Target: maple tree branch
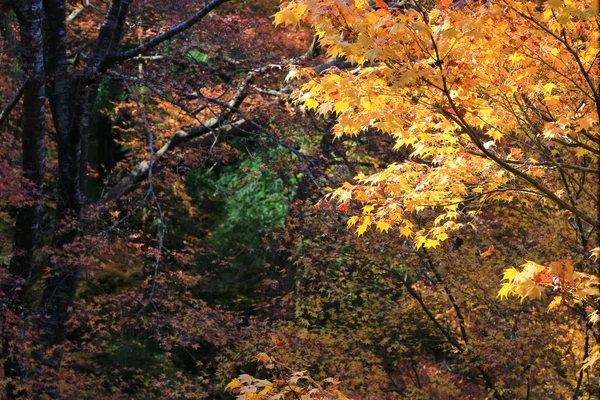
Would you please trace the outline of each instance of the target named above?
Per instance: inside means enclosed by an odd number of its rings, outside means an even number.
[[[461,311],[456,301],[449,288],[445,285],[443,280],[439,272],[433,263],[429,254],[425,248],[421,248],[424,258],[420,252],[417,253],[422,262],[426,264],[433,273],[438,282],[442,287],[447,296],[450,301],[459,321],[460,331],[465,345],[468,345],[468,337],[466,331],[465,321]]]
[[[436,327],[448,341],[453,346],[460,352],[464,352],[463,346],[453,337],[450,334],[439,322],[431,312],[427,306],[424,302],[421,295],[414,289],[412,287],[408,281],[407,277],[405,275],[404,277],[400,276],[401,281],[407,290],[410,295],[418,302],[421,308]]]
[[[357,66],[357,64],[341,59],[336,59],[331,61],[312,67],[311,67],[317,74],[321,74],[327,70],[328,69],[334,67],[336,67],[340,69],[346,69],[351,68]]]
[[[538,136],[533,136],[531,139],[537,149],[550,163],[558,172],[571,205],[576,208],[576,200],[573,196],[573,191],[577,191],[575,185],[579,186],[579,193],[583,192],[596,202],[599,200],[585,188],[584,182],[580,182],[571,174],[568,171],[564,170],[561,163],[554,158],[556,158],[548,148],[547,145],[539,140],[539,136],[541,133],[535,123],[531,119],[524,108],[527,105],[522,105],[516,98],[517,105],[521,110],[529,126],[531,126],[538,134]],[[576,215],[575,218],[579,232],[582,238],[584,237],[584,229],[580,217]],[[569,184],[569,180],[573,182],[574,186],[573,187]]]
[[[110,50],[114,50],[115,42],[120,40],[120,36],[122,32],[128,12],[129,5],[132,0],[113,0],[106,15],[101,27],[86,69],[87,74],[91,75],[98,71],[105,71],[104,62]]]
[[[591,217],[576,207],[564,201],[548,188],[531,176],[507,163],[501,158],[487,148],[471,125],[465,120],[453,99],[449,89],[447,79],[443,69],[442,63],[436,62],[436,66],[440,72],[442,83],[441,87],[433,83],[428,81],[429,84],[441,90],[448,101],[453,113],[447,111],[442,108],[442,113],[455,122],[463,129],[483,154],[507,171],[527,182],[542,193],[550,200],[562,208],[569,211],[594,227],[600,228],[600,220],[595,220]],[[439,51],[434,37],[430,36],[437,61],[441,61]]]
[[[122,180],[102,198],[101,203],[116,201],[134,189],[140,183],[147,179],[152,163],[156,163],[166,155],[182,145],[192,142],[203,147],[210,147],[214,145],[219,135],[223,134],[235,136],[239,136],[255,129],[263,129],[259,125],[247,118],[239,108],[246,97],[248,87],[256,75],[279,66],[269,65],[251,71],[239,85],[233,98],[228,103],[217,101],[226,110],[206,122],[186,130],[177,131],[161,149],[157,150],[150,161],[145,160],[137,164],[126,177]],[[226,123],[227,119],[234,113],[240,114],[242,119],[232,123]],[[215,99],[210,100],[216,103]]]
[[[255,90],[260,93],[263,94],[275,97],[279,97],[283,99],[285,99],[289,98],[292,92],[290,88],[288,91],[285,87],[284,89],[280,91],[271,89],[265,89],[257,87],[255,87]]]
[[[450,301],[459,321],[461,335],[466,346],[464,351],[468,354],[471,353],[471,349],[468,345],[468,337],[466,331],[465,321],[461,311],[454,297],[448,287],[444,283],[442,278],[438,271],[435,267],[426,249],[422,248],[426,263],[438,282],[442,287],[447,296]],[[493,390],[495,399],[502,399],[502,397],[496,388],[494,383],[488,372],[482,366],[476,366],[486,384],[490,390]],[[420,253],[417,254],[423,263],[423,259]]]
[[[569,137],[569,138],[565,137],[565,140],[561,140],[555,137],[550,139],[551,140],[566,147],[572,148],[579,147],[583,148],[589,151],[593,154],[598,157],[600,157],[600,150],[594,148],[581,142]],[[569,141],[564,141],[567,140]]]
[[[580,132],[587,138],[592,141],[599,145],[600,145],[600,138],[599,138],[596,136],[590,134],[586,129],[582,129]],[[599,155],[600,153],[600,149],[596,150],[597,151]]]
[[[122,1],[119,8],[116,21],[115,28],[112,35],[112,39],[109,47],[105,51],[104,55],[113,53],[119,49],[119,46],[124,33],[125,24],[129,13],[129,8],[131,0],[120,0]]]
[[[533,50],[521,43],[521,48],[526,49],[530,52],[530,57],[535,56],[536,59],[547,67],[554,72],[572,83],[583,95],[587,97],[594,102],[594,97],[580,86],[570,75],[562,73],[559,69],[556,68],[537,53]]]
[[[101,64],[103,68],[108,68],[116,62],[123,61],[135,57],[160,44],[170,39],[180,33],[190,28],[201,20],[212,11],[230,0],[212,0],[191,17],[185,21],[166,31],[156,36],[144,43],[130,50],[107,55]]]
[[[573,170],[581,172],[587,172],[595,174],[600,174],[600,169],[593,168],[580,166],[571,164],[565,164],[561,163],[561,168],[568,170]],[[553,168],[554,163],[548,162],[538,162],[534,163],[528,160],[527,164],[536,167],[546,167]],[[467,153],[480,157],[486,158],[484,154],[471,150],[467,150]],[[504,160],[508,163],[513,164],[524,165],[525,163],[519,160]]]
[[[154,165],[158,164],[162,157],[177,148],[192,141],[202,147],[210,147],[215,141],[215,133],[238,136],[252,127],[248,120],[241,120],[227,124],[222,124],[226,121],[216,117],[206,123],[185,131],[182,130],[175,133],[167,143],[155,153]],[[136,186],[148,178],[150,163],[146,160],[137,164],[125,178],[124,178],[102,198],[101,203],[116,201],[135,189]]]
[[[527,182],[536,189],[542,193],[550,200],[562,208],[569,211],[594,227],[600,228],[600,221],[594,219],[582,211],[561,199],[552,191],[532,177],[520,170],[514,167],[485,147],[481,140],[472,128],[461,115],[446,85],[445,77],[443,75],[443,80],[444,86],[443,91],[454,113],[445,112],[445,114],[460,126],[468,135],[483,154],[504,169]]]
[[[128,76],[116,73],[110,73],[109,71],[109,75],[115,79],[120,80],[126,83],[129,82],[133,82],[142,85],[146,87],[151,91],[158,95],[161,99],[166,101],[169,103],[178,107],[191,117],[195,119],[200,122],[191,109],[182,104],[171,96],[161,90],[151,83],[147,82],[147,81],[140,77],[136,77]]]
[[[412,287],[408,281],[406,275],[403,277],[398,271],[394,271],[390,268],[378,266],[380,268],[394,273],[398,276],[410,295],[418,302],[422,309],[438,329],[455,348],[461,353],[469,352],[467,348],[463,347],[456,339],[452,337],[448,331],[440,324],[424,302],[421,295],[414,289]],[[496,388],[491,376],[480,366],[476,366],[477,369],[480,373],[488,388],[493,391],[493,396],[498,400],[502,400],[503,398]]]
[[[418,388],[421,389],[422,387],[419,376],[418,371],[415,366],[415,362],[414,359],[411,358],[411,363],[410,361],[411,368],[414,374],[415,374],[416,382],[415,382]]]
[[[460,353],[464,353],[464,348],[455,338],[451,336],[447,329],[443,327],[424,302],[420,293],[412,287],[411,283],[408,280],[408,275],[406,274],[402,275],[402,273],[389,267],[382,266],[377,264],[373,264],[375,267],[397,276],[407,290],[410,296],[417,300],[422,310],[451,345],[457,349]]]
[[[90,3],[90,0],[86,0],[85,3],[82,0],[82,4],[75,8],[69,15],[66,19],[66,23],[69,24],[75,20],[82,12],[89,8],[94,10],[98,12],[99,13],[104,13],[101,9]]]
[[[160,263],[162,259],[162,252],[164,245],[164,241],[166,233],[166,223],[162,207],[155,192],[152,177],[155,153],[152,133],[145,109],[141,104],[139,100],[132,90],[127,82],[125,82],[128,90],[130,94],[134,99],[142,111],[142,117],[146,131],[149,151],[148,164],[148,178],[149,182],[148,187],[148,193],[152,198],[152,202],[156,208],[156,213],[160,222],[160,228],[157,234],[157,239],[158,245],[154,256],[155,258],[152,279],[152,286],[150,294],[150,302],[152,300],[157,288],[157,283],[156,279],[158,275]]]
[[[10,113],[18,103],[21,98],[23,95],[25,87],[25,83],[23,84],[22,84],[18,90],[8,103],[0,113],[0,125],[5,121]]]
[[[73,20],[77,18],[77,16],[86,9],[86,6],[84,5],[80,5],[72,11],[66,19],[66,23],[68,24],[72,22]]]

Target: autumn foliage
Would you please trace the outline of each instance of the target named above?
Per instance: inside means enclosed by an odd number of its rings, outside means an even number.
[[[597,2],[584,0],[500,1],[293,0],[287,1],[128,1],[0,0],[0,217],[0,398],[333,399],[599,398],[600,322],[600,19]]]
[[[419,249],[433,249],[469,228],[478,230],[480,223],[474,223],[498,203],[537,213],[541,208],[571,221],[573,235],[583,254],[569,253],[585,271],[597,273],[597,267],[585,256],[600,226],[598,159],[600,153],[598,47],[599,40],[597,3],[589,2],[550,1],[539,4],[514,1],[490,2],[483,4],[441,2],[430,9],[427,5],[360,1],[297,1],[285,2],[274,22],[296,25],[304,21],[314,27],[328,55],[352,61],[356,68],[350,72],[333,68],[321,77],[305,70],[293,70],[288,77],[306,76],[296,101],[319,114],[336,114],[333,132],[339,138],[375,129],[393,138],[393,150],[407,149],[409,154],[400,162],[393,162],[375,173],[356,175],[357,184],[346,183],[325,197],[322,203],[336,203],[337,210],[353,213],[347,223],[360,237],[371,227],[405,239]],[[540,298],[545,286],[559,295],[550,303],[550,310],[562,302],[577,309],[586,322],[585,332],[596,330],[598,308],[592,298],[598,295],[598,278],[591,273],[576,272],[570,258],[560,261],[551,260],[547,267],[529,261],[520,272],[513,268],[505,270],[501,298],[514,293],[525,299]],[[591,351],[586,337],[584,370],[598,358],[596,346]],[[496,388],[481,369],[482,377],[496,398],[503,392]],[[456,306],[463,342],[468,342],[464,322]],[[579,396],[581,377],[574,394]],[[491,250],[482,253],[482,257],[490,256]],[[455,305],[448,289],[448,299]],[[362,206],[353,212],[354,204]]]

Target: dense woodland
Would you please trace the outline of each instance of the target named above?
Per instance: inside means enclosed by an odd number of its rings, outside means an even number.
[[[0,399],[600,399],[600,167],[600,19],[597,0],[175,0],[0,0]]]

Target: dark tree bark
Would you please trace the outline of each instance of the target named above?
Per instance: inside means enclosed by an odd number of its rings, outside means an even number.
[[[18,209],[13,239],[13,254],[7,273],[2,282],[1,289],[5,296],[2,323],[2,332],[9,332],[10,312],[14,315],[22,315],[22,301],[25,285],[30,278],[33,266],[33,257],[37,247],[40,221],[40,203],[44,185],[45,163],[45,84],[42,37],[42,25],[43,19],[42,0],[26,0],[11,2],[17,16],[20,28],[21,44],[21,61],[25,82],[22,89],[23,105],[23,122],[21,135],[22,149],[22,185],[29,198],[27,204]],[[15,378],[23,374],[23,368],[20,362],[20,354],[10,353],[9,338],[5,336],[3,342],[4,374],[10,378]],[[14,385],[7,385],[7,397],[13,397]]]
[[[40,201],[43,190],[45,169],[45,83],[42,38],[42,26],[43,16],[41,0],[28,0],[13,4],[19,22],[21,39],[23,71],[25,82],[23,90],[22,164],[23,176],[23,185],[30,198],[29,203],[18,210],[13,241],[13,255],[8,271],[12,278],[3,282],[3,292],[9,294],[9,303],[15,312],[19,313],[20,303],[19,299],[22,286],[31,276],[33,256],[37,247],[40,218]]]
[[[58,164],[57,179],[58,183],[59,213],[67,206],[64,199],[68,198],[68,177],[69,163],[68,154],[69,142],[68,133],[70,121],[69,87],[70,83],[67,68],[67,50],[65,17],[66,13],[64,1],[58,0],[44,0],[44,9],[46,16],[44,33],[45,37],[44,45],[46,69],[47,91],[51,109],[58,148]]]

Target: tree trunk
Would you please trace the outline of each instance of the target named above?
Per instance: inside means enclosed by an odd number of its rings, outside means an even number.
[[[23,186],[30,199],[26,205],[18,210],[13,241],[13,255],[8,271],[14,278],[13,282],[6,281],[2,284],[12,286],[12,290],[5,287],[2,292],[15,294],[14,300],[15,312],[20,307],[18,297],[19,288],[30,278],[32,267],[32,259],[37,246],[40,217],[40,202],[44,184],[45,164],[45,84],[42,39],[42,22],[43,18],[41,0],[15,2],[14,8],[19,20],[21,40],[23,69],[25,82],[23,94],[22,162],[23,178]]]
[[[90,116],[96,100],[101,76],[98,70],[98,64],[114,44],[113,39],[120,38],[119,21],[124,22],[128,9],[129,0],[114,0],[102,27],[91,57],[82,75],[73,86],[69,81],[66,69],[66,17],[64,0],[44,0],[46,15],[46,60],[49,69],[48,76],[49,95],[58,142],[59,177],[57,228],[52,243],[54,249],[67,250],[52,263],[49,276],[45,280],[42,302],[42,311],[39,342],[43,349],[36,357],[43,364],[52,368],[59,368],[62,355],[60,351],[48,352],[52,347],[61,345],[65,341],[67,332],[66,324],[74,299],[78,284],[79,265],[76,248],[69,249],[81,235],[82,212],[85,200],[88,148],[87,142]],[[71,105],[67,100],[70,86],[77,87]],[[52,388],[45,388],[52,394]]]
[[[5,295],[6,310],[4,310],[2,332],[10,332],[11,328],[7,324],[10,319],[9,312],[18,317],[23,314],[22,306],[23,288],[31,276],[34,253],[37,247],[40,218],[40,202],[43,190],[45,169],[45,82],[42,37],[42,25],[43,19],[42,0],[15,0],[11,4],[15,11],[20,25],[22,66],[25,80],[23,91],[22,163],[23,179],[23,188],[28,197],[27,204],[18,210],[13,240],[13,254],[7,273],[2,282],[2,291]],[[24,371],[20,361],[20,355],[10,351],[12,345],[8,336],[4,336],[3,341],[4,372],[7,377],[14,378],[21,376]],[[14,385],[8,385],[6,396],[13,397]]]

